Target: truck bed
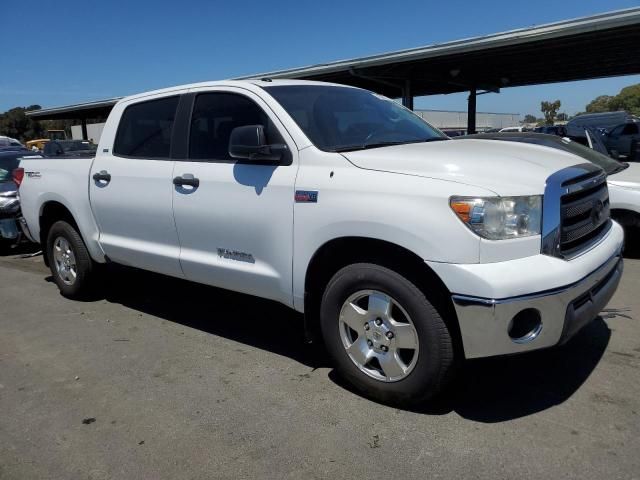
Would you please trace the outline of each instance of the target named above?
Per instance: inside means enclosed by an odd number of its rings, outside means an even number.
[[[99,231],[91,210],[89,198],[89,175],[95,157],[57,157],[53,158],[24,158],[19,165],[25,170],[24,180],[20,187],[22,211],[33,239],[44,244],[47,240],[40,237],[40,218],[45,208],[54,208],[58,205],[62,205],[71,212],[90,251],[96,260],[104,259],[104,254],[98,243]]]

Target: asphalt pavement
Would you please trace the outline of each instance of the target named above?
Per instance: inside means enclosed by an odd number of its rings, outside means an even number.
[[[468,362],[450,396],[412,412],[370,402],[347,389],[328,365],[321,349],[304,344],[301,317],[275,303],[134,270],[115,268],[104,279],[103,297],[89,302],[71,301],[61,297],[40,257],[24,258],[16,252],[0,259],[0,479],[272,479],[461,478],[640,479],[640,260],[627,259],[621,287],[603,314],[565,347],[519,356]]]

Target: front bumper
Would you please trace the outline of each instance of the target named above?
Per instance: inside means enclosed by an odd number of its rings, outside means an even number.
[[[612,228],[602,241],[581,255],[568,261],[545,255],[540,255],[496,263],[468,265],[429,262],[430,266],[440,277],[452,293],[452,298],[458,320],[466,358],[476,358],[519,353],[554,346],[565,342],[599,314],[614,294],[622,275],[623,265],[621,254],[623,242],[623,230],[615,222]],[[514,335],[516,329],[511,329],[518,321],[513,318],[525,309],[530,319],[539,316],[537,328],[526,330],[527,335]]]
[[[552,346],[564,343],[595,318],[607,304],[615,292],[621,278],[623,269],[623,261],[620,255],[616,255],[596,270],[576,283],[560,288],[528,295],[501,299],[491,299],[461,295],[452,296],[460,327],[466,358],[475,358],[518,353]],[[536,310],[541,322],[527,334],[516,338],[509,335],[509,329],[513,318],[519,313],[528,309]]]

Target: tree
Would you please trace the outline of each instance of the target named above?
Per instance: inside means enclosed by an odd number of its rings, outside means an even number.
[[[586,113],[596,113],[623,110],[635,115],[640,115],[640,83],[623,88],[616,96],[602,95],[597,97],[586,106]]]
[[[545,123],[548,125],[553,125],[558,111],[561,105],[561,100],[557,100],[553,102],[543,101],[541,103],[541,111],[544,115]]]
[[[43,129],[39,122],[25,115],[25,113],[28,109],[32,110],[41,108],[37,104],[26,108],[22,107],[15,107],[0,115],[0,134],[15,138],[23,141],[30,139],[42,137]]]
[[[612,110],[611,103],[614,97],[606,95],[602,95],[597,97],[589,103],[586,107],[586,113],[598,113],[610,111]]]
[[[629,86],[622,89],[619,94],[614,97],[611,103],[616,110],[624,110],[635,115],[640,115],[640,83],[635,85]]]
[[[535,123],[537,122],[537,118],[534,115],[530,114],[526,114],[524,118],[524,123]]]

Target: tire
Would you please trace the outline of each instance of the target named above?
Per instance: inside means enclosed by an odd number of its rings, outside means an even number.
[[[97,270],[96,265],[91,258],[87,249],[80,235],[75,227],[64,221],[55,222],[49,231],[46,245],[50,269],[54,280],[63,296],[72,299],[85,299],[93,292]],[[57,254],[61,252],[67,257],[61,258]]]
[[[349,265],[337,272],[329,282],[323,296],[320,309],[320,322],[324,342],[338,374],[365,396],[383,403],[407,407],[421,404],[441,393],[452,378],[454,371],[454,349],[451,335],[443,319],[422,291],[407,279],[390,269],[373,264],[361,263]],[[390,312],[387,317],[381,311]]]

